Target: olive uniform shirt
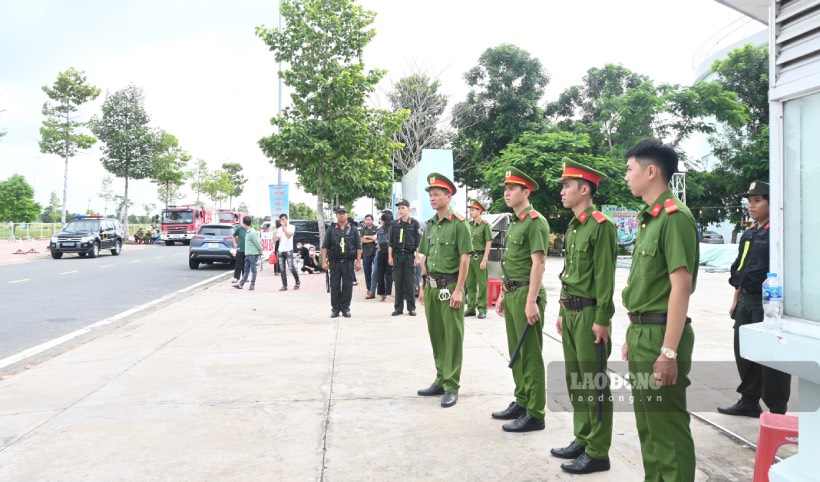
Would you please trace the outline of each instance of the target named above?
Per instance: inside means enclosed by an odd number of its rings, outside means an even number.
[[[590,206],[579,216],[572,219],[567,230],[565,267],[561,279],[564,290],[569,296],[595,299],[597,303],[594,323],[603,326],[609,326],[615,311],[614,304],[612,300],[614,292],[614,277],[617,255],[617,232],[614,222],[596,210],[594,206]]]
[[[533,263],[530,255],[539,251],[547,252],[549,244],[549,226],[545,218],[529,206],[517,216],[513,215],[506,234],[506,247],[503,258],[504,277],[508,280],[515,281],[529,281]]]
[[[427,273],[433,275],[451,274],[459,272],[460,264],[460,256],[471,252],[470,231],[465,220],[459,220],[452,209],[446,215],[441,221],[436,213],[426,224],[419,249],[420,253],[426,256]]]
[[[486,247],[486,242],[492,240],[492,232],[489,223],[485,220],[479,219],[477,224],[471,220],[469,222],[469,226],[471,233],[471,240],[472,250],[483,254]]]
[[[636,238],[631,267],[626,286],[622,293],[623,302],[629,312],[643,314],[667,314],[671,287],[670,274],[679,268],[685,267],[692,276],[692,293],[695,290],[699,263],[699,248],[696,222],[689,209],[667,189],[653,204],[644,207],[638,214],[637,218],[640,225]]]

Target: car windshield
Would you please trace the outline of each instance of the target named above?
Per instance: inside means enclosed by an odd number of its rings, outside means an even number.
[[[172,211],[163,211],[162,216],[162,222],[167,224],[172,223],[189,224],[193,222],[193,211],[189,210],[178,210]]]
[[[97,232],[99,229],[99,221],[84,220],[76,221],[72,221],[65,227],[64,232],[69,233],[84,233]]]
[[[228,226],[223,227],[221,226],[202,226],[197,234],[204,236],[212,236],[227,237],[232,235],[233,228]]]
[[[233,223],[236,219],[236,214],[232,213],[221,213],[217,215],[220,222],[229,222]]]

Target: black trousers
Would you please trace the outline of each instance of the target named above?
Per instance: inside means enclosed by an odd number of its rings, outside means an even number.
[[[393,286],[393,266],[388,265],[388,254],[385,248],[384,252],[380,250],[377,260],[377,289],[376,291],[378,295],[391,295]]]
[[[393,279],[395,283],[395,298],[394,307],[396,311],[403,311],[404,301],[406,301],[408,311],[415,311],[415,269],[414,265],[415,253],[409,252],[398,252],[394,251],[392,256],[393,260]]]
[[[785,413],[790,395],[791,375],[741,357],[740,352],[739,327],[744,325],[763,322],[763,311],[761,295],[747,295],[741,294],[734,312],[734,352],[739,375],[742,380],[736,391],[741,394],[741,401],[750,404],[758,404],[761,398],[773,413]]]
[[[237,250],[236,257],[235,255],[235,260],[234,279],[240,279],[243,272],[244,263],[245,255],[244,251]]]
[[[337,312],[345,312],[350,310],[350,304],[352,299],[354,267],[355,260],[336,261],[330,260],[330,287],[332,311]]]

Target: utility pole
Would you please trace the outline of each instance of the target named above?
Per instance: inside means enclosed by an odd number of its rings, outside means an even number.
[[[282,81],[281,76],[282,64],[280,60],[278,63],[278,72],[277,76],[278,80],[278,101],[277,114],[280,114],[282,109]],[[278,5],[278,28],[281,33],[282,27],[281,1],[279,0]],[[282,169],[278,167],[278,184],[281,185],[282,183]]]

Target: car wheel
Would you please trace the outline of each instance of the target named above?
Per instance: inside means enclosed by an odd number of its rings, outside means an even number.
[[[166,240],[165,243],[166,246],[173,246],[174,244],[174,242],[169,240]]]
[[[198,269],[199,267],[199,261],[191,259],[189,259],[189,268],[192,269]]]
[[[62,252],[58,252],[52,251],[51,254],[52,258],[55,259],[61,259],[63,255],[63,253]]]
[[[94,258],[98,257],[100,249],[98,243],[94,242],[92,246],[92,250],[88,253],[89,258]]]
[[[122,249],[122,242],[118,240],[114,243],[114,247],[111,251],[112,255],[116,256],[120,254]]]

